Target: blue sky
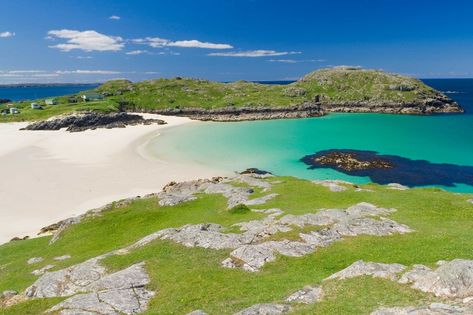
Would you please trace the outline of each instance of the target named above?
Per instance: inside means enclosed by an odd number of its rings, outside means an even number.
[[[183,1],[119,0],[0,0],[0,83],[37,82],[96,82],[116,78],[139,80],[161,77],[186,76],[224,81],[239,80],[275,80],[294,79],[315,69],[339,65],[355,65],[411,75],[422,78],[441,77],[473,77],[473,2],[458,0],[443,1],[435,0],[347,0],[303,1],[223,0],[217,1],[187,0]]]

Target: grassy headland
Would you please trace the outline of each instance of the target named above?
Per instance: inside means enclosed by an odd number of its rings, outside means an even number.
[[[461,108],[457,104],[441,93],[426,85],[419,80],[395,74],[391,74],[380,71],[345,67],[339,67],[315,71],[306,75],[296,82],[286,85],[271,85],[242,81],[223,83],[197,79],[179,78],[151,80],[135,83],[125,80],[108,81],[91,92],[101,93],[105,97],[103,101],[83,103],[78,95],[57,97],[58,105],[43,105],[43,110],[31,109],[29,101],[15,104],[20,110],[21,114],[1,116],[0,121],[26,121],[43,119],[60,114],[67,114],[72,112],[93,110],[102,111],[133,111],[180,115],[209,120],[269,119],[274,118],[318,116],[328,112],[338,111],[347,112],[371,112],[421,114],[441,112],[462,112]]]
[[[325,187],[307,181],[289,177],[273,177],[266,180],[272,183],[270,193],[279,193],[277,197],[252,209],[280,208],[286,214],[298,215],[316,212],[324,208],[345,208],[360,202],[369,202],[378,206],[398,209],[389,218],[412,228],[415,232],[382,237],[372,236],[349,237],[301,258],[278,256],[276,261],[267,264],[259,272],[249,273],[240,269],[221,268],[220,262],[232,251],[185,247],[171,241],[159,240],[125,254],[108,257],[104,262],[109,270],[119,270],[139,262],[144,262],[151,281],[149,288],[157,292],[145,314],[185,314],[200,307],[210,314],[229,314],[253,304],[282,301],[287,295],[307,285],[321,284],[323,279],[360,259],[385,263],[422,264],[433,266],[437,261],[458,258],[473,259],[471,248],[471,231],[473,227],[473,205],[467,202],[471,195],[461,195],[431,188],[400,191],[373,184],[361,187],[370,190],[358,191],[352,188],[342,192],[332,192]],[[101,254],[124,247],[153,232],[161,229],[205,222],[219,223],[231,232],[235,223],[263,218],[263,214],[250,211],[228,211],[226,198],[217,194],[201,194],[197,199],[174,206],[159,206],[156,197],[140,199],[122,207],[113,207],[99,216],[90,218],[68,228],[56,242],[48,246],[51,236],[10,243],[0,246],[0,291],[13,289],[21,292],[35,281],[32,271],[47,264],[55,264],[54,271],[79,263]],[[325,292],[323,301],[312,305],[294,306],[294,314],[368,314],[380,306],[415,305],[431,301],[434,297],[392,281],[367,277],[360,277],[349,280],[322,282]],[[0,309],[0,314],[41,314],[64,298],[29,299],[9,308]],[[39,256],[45,259],[40,264],[28,265],[27,260]],[[52,258],[67,254],[72,256],[69,260],[57,261]],[[298,238],[293,232],[291,238]],[[257,197],[262,192],[256,190]]]

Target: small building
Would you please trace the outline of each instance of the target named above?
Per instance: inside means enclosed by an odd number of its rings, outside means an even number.
[[[84,94],[80,97],[86,102],[91,101],[95,101],[102,100],[104,98],[102,94],[96,93],[86,93],[88,94]]]
[[[13,107],[12,106],[9,110],[10,114],[19,114],[19,110],[17,108]]]
[[[58,104],[57,99],[53,98],[47,98],[49,99],[45,99],[45,104],[48,105],[56,105]]]
[[[35,102],[31,103],[31,109],[42,109],[41,105]]]

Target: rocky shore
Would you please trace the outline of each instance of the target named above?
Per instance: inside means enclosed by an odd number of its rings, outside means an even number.
[[[227,122],[242,121],[279,119],[300,118],[318,117],[324,115],[324,112],[321,108],[320,104],[303,104],[301,105],[286,107],[225,107],[213,109],[195,108],[180,108],[160,109],[148,111],[149,110],[141,110],[142,112],[165,115],[186,117],[197,120],[206,121]],[[140,109],[137,109],[132,111],[140,112]]]
[[[318,117],[323,116],[329,113],[372,113],[395,114],[420,115],[426,115],[446,113],[463,113],[464,111],[457,103],[447,97],[439,96],[439,98],[426,100],[421,102],[405,103],[388,102],[384,103],[376,102],[354,102],[332,103],[307,103],[299,105],[283,107],[223,107],[214,109],[194,108],[174,108],[150,110],[134,109],[131,111],[165,115],[186,117],[197,120],[205,121],[228,122],[259,120],[284,119]]]
[[[131,114],[123,112],[106,114],[104,113],[92,112],[88,112],[83,114],[76,114],[48,120],[35,122],[22,129],[23,130],[59,130],[65,128],[70,132],[78,132],[88,130],[93,130],[99,128],[105,128],[109,129],[116,128],[125,128],[126,126],[155,124],[162,125],[167,123],[165,121],[158,119],[144,119],[141,115]]]

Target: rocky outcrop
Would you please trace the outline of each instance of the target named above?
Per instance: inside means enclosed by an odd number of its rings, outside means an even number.
[[[280,304],[266,303],[268,304],[257,304],[236,313],[233,315],[277,315],[284,314],[288,313],[291,309],[290,305]]]
[[[231,181],[237,181],[242,182],[254,187],[259,187],[268,190],[272,186],[268,182],[260,179],[254,175],[240,175],[236,177],[227,179],[218,177],[208,180],[198,180],[178,183],[172,182],[166,185],[161,192],[157,194],[159,200],[158,203],[162,206],[173,206],[180,203],[190,201],[196,199],[195,194],[199,193],[216,194],[221,194],[228,199],[228,207],[232,208],[239,204],[243,204],[249,206],[263,204],[269,200],[277,196],[277,194],[269,194],[258,198],[250,199],[251,194],[255,191],[251,188],[232,186]]]
[[[154,296],[154,292],[148,290],[144,287],[150,282],[143,263],[133,265],[123,270],[110,274],[98,263],[108,255],[103,255],[59,271],[46,273],[25,291],[25,296],[29,298],[71,297],[51,308],[48,312],[58,312],[63,315],[76,314],[101,314],[106,315],[137,314],[145,310],[150,299]]]
[[[322,300],[323,296],[323,291],[321,287],[306,286],[306,287],[297,291],[286,298],[285,301],[291,303],[309,304],[313,304]]]
[[[414,288],[426,292],[433,293],[436,297],[457,298],[463,299],[473,297],[473,260],[456,259],[448,262],[439,262],[439,267],[434,270],[422,265],[415,265],[413,269],[404,274],[399,281],[400,283],[409,284]]]
[[[412,306],[402,307],[382,308],[375,311],[370,314],[372,315],[469,315],[473,314],[473,307],[454,305],[439,303],[434,303],[424,306]]]
[[[334,242],[350,236],[364,235],[385,236],[397,233],[402,234],[412,232],[410,228],[406,226],[385,218],[375,219],[376,217],[388,214],[396,210],[380,208],[367,203],[360,203],[345,210],[333,209],[328,209],[313,213],[301,215],[288,215],[278,219],[270,217],[257,223],[245,224],[238,224],[243,230],[254,235],[263,235],[261,239],[277,232],[290,230],[294,226],[298,227],[313,226],[322,228],[312,232],[299,234],[301,241],[283,240],[279,241],[255,242],[241,246],[230,253],[230,257],[222,262],[222,266],[229,268],[242,268],[247,271],[256,272],[267,263],[276,260],[276,254],[293,257],[300,257],[314,252],[317,248],[329,246]]]
[[[59,130],[64,128],[68,131],[72,132],[76,132],[88,130],[93,130],[99,128],[105,128],[109,129],[116,128],[123,128],[127,126],[137,125],[166,124],[165,121],[157,119],[146,119],[139,115],[124,113],[125,112],[107,114],[94,112],[87,112],[89,113],[72,115],[59,118],[36,122],[29,125],[21,130]]]
[[[382,278],[392,280],[396,280],[399,274],[406,269],[406,266],[399,264],[389,264],[369,262],[364,262],[363,260],[359,260],[348,267],[326,278],[326,280],[330,280],[337,279],[341,280],[351,278],[363,276],[371,276],[377,278]]]

